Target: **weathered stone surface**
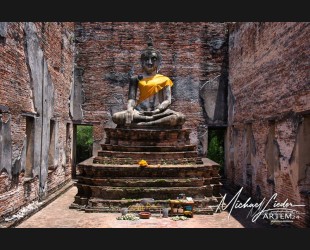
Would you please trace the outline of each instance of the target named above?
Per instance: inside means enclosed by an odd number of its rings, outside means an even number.
[[[190,139],[189,137],[190,133],[190,129],[162,129],[158,130],[154,129],[130,129],[116,128],[114,129],[108,128],[105,129],[106,134],[106,138],[105,143],[110,145],[131,146],[155,146],[159,147],[164,146],[183,146],[190,145]]]
[[[309,98],[309,73],[307,60],[309,51],[309,23],[297,23],[293,22],[287,23],[261,22],[263,23],[245,23],[235,30],[230,33],[229,44],[229,55],[230,61],[229,80],[233,93],[234,98],[239,100],[234,106],[233,123],[243,121],[263,119],[279,117],[290,111],[297,112],[305,111],[310,109]]]
[[[196,149],[196,145],[175,146],[159,146],[161,147],[155,146],[125,146],[106,144],[101,144],[102,151],[103,150],[115,151],[132,152],[172,152],[191,151],[195,151]]]
[[[7,22],[0,22],[0,44],[5,44],[6,40],[7,32]]]
[[[137,198],[151,197],[156,200],[165,199],[171,199],[171,197],[177,197],[181,193],[186,193],[190,196],[194,198],[204,198],[205,196],[212,197],[212,188],[207,186],[193,187],[140,187],[142,186],[136,187],[116,187],[94,186],[88,186],[85,188],[90,188],[91,197],[101,197],[107,199],[116,199],[116,200],[124,198],[139,199]],[[83,188],[83,184],[76,184],[79,189]]]
[[[294,204],[303,204],[307,206],[298,208],[303,213],[300,219],[293,220],[296,226],[307,227],[307,218],[309,218],[309,202],[304,203],[308,198],[302,195],[302,191],[309,190],[309,181],[304,180],[310,176],[304,175],[303,182],[297,177],[300,170],[306,169],[305,165],[310,161],[303,154],[295,154],[296,150],[300,152],[309,151],[309,144],[296,139],[307,136],[303,128],[308,126],[310,108],[309,61],[309,55],[310,24],[303,22],[290,22],[286,23],[270,22],[250,23],[238,23],[231,28],[229,40],[229,73],[228,116],[229,126],[227,132],[226,172],[230,187],[235,186],[236,190],[243,186],[249,195],[259,200],[264,198],[268,199],[272,194],[277,193],[277,201],[282,202],[287,199]]]
[[[128,206],[132,203],[147,197],[152,197],[156,203],[167,203],[169,199],[174,199],[181,193],[185,193],[186,195],[194,198],[195,206],[200,207],[199,213],[213,213],[212,207],[220,201],[215,197],[220,197],[219,191],[221,185],[217,179],[219,167],[217,164],[204,158],[204,164],[181,165],[167,165],[160,167],[156,165],[145,167],[141,167],[137,165],[120,165],[94,164],[91,158],[79,164],[78,165],[78,180],[76,184],[78,191],[74,201],[69,208],[81,209],[87,212],[113,212],[117,211],[124,206]],[[213,181],[212,176],[215,176]]]
[[[47,186],[48,156],[50,137],[50,119],[52,118],[54,110],[54,86],[51,80],[51,77],[48,69],[46,60],[43,56],[43,52],[40,46],[38,36],[36,35],[37,29],[34,23],[25,23],[26,45],[26,49],[27,61],[30,78],[30,85],[33,91],[32,91],[34,103],[34,108],[37,113],[41,114],[35,122],[34,131],[35,131],[34,138],[34,154],[35,166],[33,170],[33,176],[40,174],[40,193],[42,194],[46,192]]]
[[[1,115],[0,118],[0,172],[5,171],[8,173],[9,177],[12,177],[12,170],[11,172],[12,166],[12,149],[11,144],[12,146],[11,127],[11,116],[7,114],[5,115]],[[1,116],[6,116],[6,120],[4,117]]]
[[[100,186],[133,187],[140,187],[138,186],[147,187],[166,187],[181,186],[185,187],[192,186],[192,187],[197,186],[203,186],[205,183],[204,177],[184,178],[167,178],[163,177],[159,178],[151,178],[153,179],[140,177],[132,178],[126,178],[122,179],[116,178],[115,179],[111,178],[94,178],[84,177],[78,176],[77,179],[79,184],[84,184],[96,186]]]
[[[91,158],[77,165],[77,169],[78,167],[79,176],[83,176],[87,177],[98,178],[110,177],[111,178],[120,176],[125,177],[141,177],[139,178],[148,177],[154,177],[158,178],[173,177],[177,176],[177,177],[181,178],[210,177],[213,169],[212,165],[199,164],[179,165],[167,165],[159,167],[156,165],[148,167],[140,167],[138,164],[134,165],[127,165],[99,164],[93,163],[93,159]]]
[[[119,156],[115,154],[108,156],[97,156],[93,158],[93,162],[95,163],[113,165],[122,165],[126,164],[137,165],[141,159],[146,160],[149,165],[154,165],[158,166],[163,165],[163,166],[167,165],[178,164],[182,165],[191,164],[201,164],[201,157],[196,157],[196,152],[189,154],[185,155],[184,153],[180,154],[171,153],[167,154],[149,154],[149,152],[146,154],[136,154],[132,155],[127,153],[126,155],[120,154]],[[183,158],[177,158],[181,156]],[[168,155],[170,157],[165,157]]]
[[[208,126],[220,126],[226,124],[225,110],[227,110],[226,173],[229,187],[244,188],[248,194],[257,199],[267,198],[276,192],[280,202],[288,199],[295,204],[307,204],[298,208],[304,215],[293,223],[301,227],[309,227],[309,145],[308,141],[310,100],[309,91],[309,23],[279,22],[238,23],[229,30],[229,44],[227,40],[228,31],[226,23],[134,23],[130,22],[92,23],[84,22],[75,24],[75,44],[73,33],[74,23],[39,22],[33,24],[21,22],[0,22],[0,97],[1,129],[0,138],[7,141],[0,146],[0,215],[4,216],[14,212],[38,198],[38,192],[45,188],[48,194],[70,179],[70,152],[71,138],[66,136],[66,123],[72,118],[77,121],[94,122],[94,155],[99,150],[109,150],[100,147],[106,137],[104,127],[114,128],[115,124],[111,120],[111,115],[126,108],[129,77],[140,72],[139,58],[141,50],[145,48],[145,35],[150,32],[154,34],[154,45],[163,52],[162,72],[174,81],[172,109],[184,113],[187,118],[185,128],[192,129],[184,146],[194,145],[202,156],[206,155]],[[34,178],[25,182],[21,171],[25,169],[26,121],[24,115],[32,115],[36,129],[36,142],[41,142],[41,131],[45,141],[42,149],[46,151],[49,135],[47,122],[52,112],[58,135],[54,163],[60,166],[51,171],[43,170],[39,180],[40,151],[35,151]],[[213,192],[217,193],[220,186],[218,174],[208,170],[204,179],[204,185],[213,185]],[[84,166],[80,170],[91,176],[105,172],[100,170],[93,171]],[[121,145],[131,152],[142,146],[135,140],[136,145]],[[88,199],[82,196],[80,206],[87,204]],[[48,96],[46,106],[40,94]],[[183,176],[194,176],[194,171],[186,174],[180,171]],[[76,57],[73,61],[73,46],[76,45]],[[227,82],[227,107],[225,102]],[[173,170],[162,174],[177,173]],[[46,157],[43,162],[47,168]],[[104,205],[102,200],[96,204]],[[114,168],[118,164],[109,164]],[[108,168],[111,175],[114,170]],[[47,87],[42,91],[41,86]]]
[[[2,131],[5,135],[5,144],[0,151],[10,149],[10,152],[5,151],[5,155],[0,161],[1,180],[0,189],[0,214],[1,218],[16,212],[22,207],[39,198],[44,198],[44,195],[48,195],[70,179],[71,175],[70,151],[71,145],[70,141],[72,128],[67,132],[66,126],[70,120],[68,103],[73,76],[73,23],[41,22],[32,23],[26,22],[0,22],[0,29],[0,97]],[[26,179],[24,175],[27,154],[26,153],[27,142],[26,131],[26,117],[32,117],[34,125],[34,145],[32,179]],[[55,144],[51,146],[54,148],[54,170],[48,171],[48,154],[50,143],[50,119],[55,120]]]
[[[197,157],[197,152],[195,151],[175,152],[150,152],[152,151],[146,152],[132,152],[112,151],[99,151],[97,155],[101,157],[122,158],[130,158],[138,160],[141,159],[149,160],[156,159],[160,160],[161,159],[167,160],[178,159],[189,158],[193,158]]]
[[[174,84],[172,88],[172,102],[171,109],[183,113],[187,120],[183,127],[191,129],[190,143],[197,145],[206,142],[197,134],[198,127],[206,123],[220,125],[226,125],[226,108],[225,91],[221,91],[227,84],[227,23],[186,23],[180,22],[176,23],[146,22],[133,23],[125,22],[92,22],[77,23],[75,27],[76,41],[76,67],[83,70],[82,84],[86,100],[82,103],[83,121],[88,122],[100,121],[100,124],[95,124],[96,129],[94,134],[95,144],[100,144],[105,136],[104,127],[115,127],[115,124],[111,123],[111,115],[126,108],[129,79],[131,75],[141,73],[140,58],[140,52],[146,48],[146,34],[152,34],[154,46],[162,52],[163,61],[159,72],[171,78]],[[213,86],[212,90],[217,101],[216,105],[208,101],[209,96],[204,94],[210,81],[217,76],[218,84]],[[199,149],[199,154],[206,157],[206,152]]]
[[[141,159],[146,160],[150,164],[160,164],[164,165],[169,164],[197,164],[202,163],[201,158],[197,156],[196,146],[189,144],[190,140],[189,139],[190,129],[165,129],[158,127],[153,128],[144,129],[138,128],[106,128],[106,143],[101,145],[103,150],[99,150],[93,160],[94,163],[107,164],[131,164],[136,165]]]
[[[76,67],[75,66],[74,71],[74,82],[71,89],[70,102],[70,113],[72,117],[73,120],[77,121],[81,121],[83,118],[82,105],[84,101],[84,92],[82,87],[83,77],[83,69]]]
[[[141,202],[142,199],[129,199],[113,200],[109,200],[97,198],[92,198],[88,200],[82,197],[76,196],[76,203],[72,203],[69,208],[76,209],[80,208],[75,204],[80,204],[84,203],[84,208],[82,209],[86,212],[120,212],[121,208],[126,207],[128,208],[128,212],[132,212],[136,213],[148,209],[152,213],[162,213],[162,207],[169,207],[169,200],[156,200],[153,205],[147,206],[143,206]],[[195,199],[194,214],[207,214],[212,215],[215,209],[213,207],[217,206],[218,202],[216,198],[212,197],[207,197],[202,199]],[[91,206],[86,206],[88,201]]]

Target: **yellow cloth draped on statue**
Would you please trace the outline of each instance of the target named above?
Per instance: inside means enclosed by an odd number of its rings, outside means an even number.
[[[165,87],[168,86],[172,86],[173,84],[173,82],[167,77],[160,74],[156,74],[155,76],[144,78],[141,80],[140,80],[138,85],[140,93],[138,104],[142,102],[153,95],[157,93]]]

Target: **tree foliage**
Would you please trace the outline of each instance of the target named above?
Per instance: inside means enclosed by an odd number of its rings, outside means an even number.
[[[224,161],[225,157],[224,152],[224,131],[222,130],[209,130],[208,139],[208,148],[207,157],[212,160],[219,164],[221,166],[220,169],[220,174],[223,175],[224,165]]]
[[[93,140],[93,126],[78,125],[77,128],[77,134],[76,151],[77,163],[78,163],[87,159],[91,157],[92,156]]]

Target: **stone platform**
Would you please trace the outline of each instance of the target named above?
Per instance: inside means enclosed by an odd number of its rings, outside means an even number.
[[[214,208],[221,199],[220,191],[221,185],[218,172],[220,165],[206,158],[197,157],[196,146],[189,143],[189,130],[185,129],[156,130],[152,129],[108,129],[106,131],[106,143],[101,145],[103,150],[98,151],[98,155],[78,164],[77,169],[77,180],[75,184],[78,189],[75,199],[70,208],[80,209],[86,212],[118,212],[123,207],[129,207],[140,203],[143,198],[153,198],[155,207],[168,206],[169,200],[174,199],[181,193],[193,198],[195,202],[195,213],[212,214]],[[138,162],[143,159],[150,164],[146,167],[139,166]]]
[[[190,144],[189,133],[190,135],[190,129],[164,129],[146,128],[142,129],[124,128],[105,128],[106,136],[105,144],[101,145],[102,149],[94,159],[94,163],[109,164],[136,164],[142,159],[146,160],[149,164],[198,164],[202,163],[201,158],[197,156],[196,145]]]

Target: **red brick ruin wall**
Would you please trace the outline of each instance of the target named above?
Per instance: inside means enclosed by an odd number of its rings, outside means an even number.
[[[227,126],[225,168],[228,186],[237,191],[243,186],[245,195],[251,195],[258,200],[277,194],[277,201],[283,202],[287,199],[294,204],[306,204],[299,210],[305,213],[301,219],[295,220],[295,226],[309,227],[310,153],[310,126],[309,41],[310,23],[237,23],[229,26],[225,23],[152,23],[143,22],[109,23],[51,23],[1,22],[0,27],[0,138],[0,220],[43,196],[49,195],[71,179],[72,123],[89,123],[94,125],[94,152],[99,149],[99,144],[105,142],[104,127],[116,127],[111,119],[112,113],[126,109],[129,76],[141,72],[139,59],[141,51],[146,47],[146,34],[152,34],[154,45],[164,54],[160,73],[170,77],[174,83],[172,90],[173,100],[171,108],[184,113],[188,119],[183,127],[192,129],[191,142],[198,145],[200,155],[206,155],[208,126]]]
[[[228,121],[226,154],[226,174],[230,186],[234,186],[237,191],[241,186],[248,195],[252,195],[258,199],[269,198],[272,194],[277,193],[276,201],[283,202],[287,199],[294,204],[307,204],[299,210],[306,214],[300,219],[295,221],[296,226],[305,227],[309,220],[310,161],[310,116],[310,88],[309,51],[310,27],[309,23],[295,23],[238,23],[230,27],[229,50]]]
[[[221,85],[225,84],[227,57],[227,25],[223,23],[184,23],[146,22],[130,23],[126,22],[100,23],[88,23],[76,23],[75,33],[76,37],[76,85],[80,84],[84,94],[80,99],[82,112],[77,110],[78,115],[74,115],[72,119],[93,123],[95,144],[94,150],[99,149],[99,143],[104,143],[104,128],[117,126],[110,120],[113,113],[126,109],[129,80],[130,74],[137,74],[141,73],[140,59],[141,51],[147,47],[147,33],[152,35],[154,46],[160,50],[163,58],[160,73],[171,78],[174,83],[172,90],[172,102],[171,109],[182,112],[186,115],[187,120],[183,127],[192,129],[191,142],[198,145],[201,153],[205,155],[206,151],[202,148],[203,138],[207,129],[206,122],[222,124],[226,123],[225,116],[219,117],[214,116],[215,107],[207,103],[206,91],[217,93],[221,79]],[[207,82],[216,77],[217,82],[212,85]],[[222,102],[218,105],[224,110],[226,105]],[[217,114],[225,114],[217,106]],[[207,114],[206,109],[212,110],[211,115]]]
[[[0,220],[6,216],[16,212],[20,207],[25,206],[38,199],[39,195],[47,195],[66,183],[71,179],[71,161],[70,157],[72,125],[70,121],[68,101],[70,97],[71,86],[73,82],[73,65],[74,40],[73,23],[58,23],[54,22],[40,23],[8,22],[0,25],[0,103],[1,107],[0,134],[3,143],[0,147]],[[31,169],[25,170],[28,159],[27,150],[26,119],[32,120],[35,137],[32,143],[33,150]],[[50,144],[53,144],[54,153],[52,166],[47,166],[46,159],[39,155],[48,155]],[[54,143],[50,142],[50,119],[55,123],[54,128],[55,138]],[[40,131],[40,127],[45,128]]]

